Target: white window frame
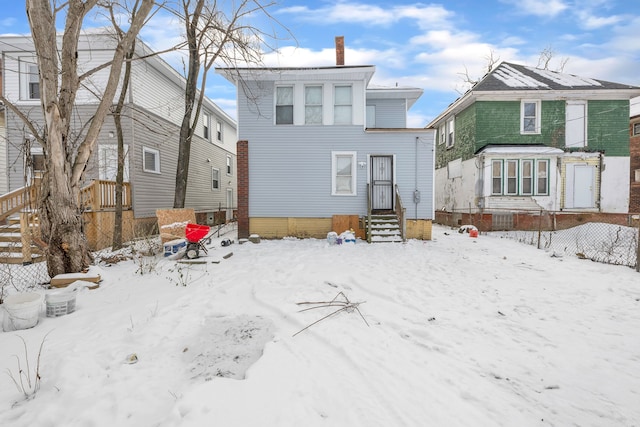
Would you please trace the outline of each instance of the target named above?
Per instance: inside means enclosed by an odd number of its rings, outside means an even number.
[[[228,176],[232,176],[233,174],[233,161],[232,156],[228,155],[226,157],[226,173]]]
[[[535,185],[534,190],[536,195],[546,196],[549,195],[549,190],[550,186],[549,177],[550,173],[549,171],[550,165],[550,161],[547,159],[538,159],[535,161],[534,180]],[[546,171],[545,169],[546,176],[544,177],[545,181],[544,189],[541,189],[539,184],[541,179],[540,174],[541,176],[539,164],[545,164]]]
[[[513,196],[518,195],[519,187],[518,183],[519,179],[519,161],[516,159],[506,159],[504,163],[505,168],[504,171],[504,185],[505,183],[504,192],[505,195]],[[510,180],[515,180],[513,187],[515,191],[509,191]],[[510,175],[509,165],[513,165],[515,168],[514,174]]]
[[[454,146],[455,140],[455,116],[453,116],[446,120],[446,148],[450,148]]]
[[[211,170],[211,180],[212,190],[215,191],[220,191],[221,187],[221,181],[220,172],[219,168],[212,167]],[[217,187],[213,184],[217,182]]]
[[[99,179],[104,180],[111,180],[115,181],[115,175],[117,172],[118,151],[117,144],[98,144],[98,157]],[[125,182],[129,182],[129,176],[128,145],[124,144],[124,151],[125,157],[124,161],[123,180]],[[114,178],[110,179],[112,170]]]
[[[35,58],[29,57],[23,57],[18,59],[20,71],[20,79],[19,83],[20,87],[20,99],[27,101],[39,101],[41,96],[35,97],[31,97],[31,84],[33,83],[38,85],[38,94],[40,95],[40,86],[38,66]],[[34,70],[36,74],[34,76]]]
[[[633,133],[632,131],[633,136],[635,136],[640,135],[640,122],[633,124]]]
[[[203,138],[208,141],[211,141],[211,116],[208,112],[203,112]]]
[[[143,171],[146,172],[159,174],[161,173],[160,164],[160,153],[158,150],[146,147],[142,147],[142,155]],[[148,167],[146,157],[147,154],[153,154],[155,157],[154,166],[156,166],[152,169]]]
[[[334,98],[334,125],[351,125],[353,122],[353,85],[335,85],[333,90]],[[348,102],[338,102],[336,94],[337,94],[338,89],[343,89],[348,87],[349,91],[349,98]],[[338,111],[344,111],[344,114],[339,114]]]
[[[541,100],[527,100],[521,100],[520,128],[520,133],[525,135],[541,134]],[[526,104],[535,104],[535,116],[525,116]],[[534,123],[534,130],[525,130],[525,120],[531,120],[533,117]]]
[[[445,144],[446,140],[446,123],[444,123],[440,125],[439,130],[439,139],[438,143],[442,145]]]
[[[274,102],[275,107],[274,118],[274,123],[277,125],[293,125],[295,122],[295,110],[294,106],[295,100],[295,87],[292,85],[281,85],[275,87]],[[291,90],[291,104],[278,104],[278,93],[279,89],[284,89],[287,88]],[[291,109],[291,118],[290,122],[288,121],[279,122],[278,119],[279,118],[278,111],[279,108],[284,108]]]
[[[331,196],[357,196],[357,191],[356,187],[357,179],[357,152],[353,151],[331,151],[331,165],[332,163],[331,176]],[[350,183],[351,191],[338,191],[337,187],[338,179],[338,159],[351,157],[351,172]]]
[[[534,184],[535,177],[535,173],[534,166],[535,168],[535,163],[533,159],[523,159],[520,161],[519,188],[519,194],[525,196],[532,196],[534,193],[535,182]],[[526,178],[530,181],[530,188],[528,192],[525,192],[524,187]],[[524,173],[526,164],[529,164],[530,175],[525,177]]]
[[[502,195],[504,186],[504,164],[503,160],[499,159],[495,159],[491,161],[491,195]],[[495,176],[494,173],[496,170],[494,164],[499,164],[498,170],[500,174],[499,176]],[[496,186],[494,182],[495,178],[500,180],[499,185]],[[496,187],[498,190],[496,193]]]
[[[222,142],[223,140],[223,125],[222,121],[218,120],[216,122],[216,137],[217,141]]]
[[[305,85],[304,89],[305,105],[305,117],[304,117],[306,125],[321,125],[323,117],[323,98],[324,94],[322,85],[314,84],[309,85]],[[319,89],[320,93],[320,103],[310,103],[307,97],[307,89],[312,89],[310,88]],[[317,110],[319,106],[320,111],[319,116],[319,121],[309,122],[309,116],[308,111],[311,109]]]

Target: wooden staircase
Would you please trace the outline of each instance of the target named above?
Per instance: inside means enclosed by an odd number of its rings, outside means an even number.
[[[11,264],[18,264],[27,265],[36,262],[45,261],[45,258],[40,248],[33,244],[32,236],[37,235],[39,230],[39,223],[37,213],[25,211],[21,211],[18,215],[13,215],[7,218],[7,224],[0,226],[0,263]]]
[[[403,242],[402,231],[401,224],[397,214],[393,213],[388,213],[384,214],[371,214],[370,219],[370,223],[367,224],[367,227],[371,243]]]

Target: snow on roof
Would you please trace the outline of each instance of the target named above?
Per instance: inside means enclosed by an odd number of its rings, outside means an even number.
[[[535,88],[537,87],[548,88],[548,85],[524,74],[506,64],[502,64],[502,66],[494,71],[494,76],[508,86],[513,87],[528,87]]]
[[[536,154],[553,155],[562,154],[565,152],[563,150],[551,147],[545,146],[487,146],[479,151],[479,153],[488,154]]]
[[[586,78],[569,74],[565,74],[543,69],[539,69],[534,67],[524,67],[537,74],[558,84],[571,87],[576,86],[602,86],[602,84],[594,79]]]

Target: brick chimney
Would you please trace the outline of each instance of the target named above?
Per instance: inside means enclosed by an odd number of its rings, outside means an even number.
[[[344,36],[336,36],[335,38],[336,54],[336,65],[339,66],[343,66],[344,64]]]

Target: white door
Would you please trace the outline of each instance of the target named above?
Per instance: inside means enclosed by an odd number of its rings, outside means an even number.
[[[595,167],[590,165],[577,165],[574,167],[573,186],[573,208],[589,208],[594,207],[595,177]]]
[[[586,102],[567,102],[566,107],[566,112],[565,141],[566,147],[586,147]]]

